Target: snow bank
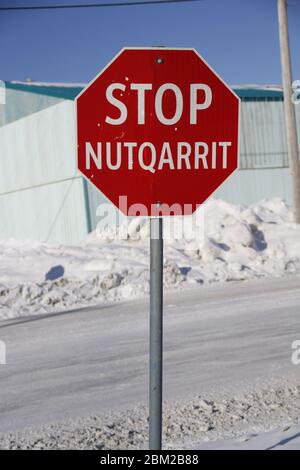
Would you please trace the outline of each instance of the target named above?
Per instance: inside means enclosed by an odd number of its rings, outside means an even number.
[[[117,239],[112,229],[101,232],[95,231],[79,246],[53,246],[35,242],[10,240],[0,242],[0,319],[4,319],[100,303],[130,299],[147,294],[149,289],[149,222],[143,218],[123,221]],[[300,226],[293,223],[291,210],[282,200],[275,198],[247,207],[233,205],[220,200],[209,200],[194,218],[186,218],[182,229],[182,218],[166,219],[164,226],[166,232],[164,266],[164,281],[166,288],[180,289],[193,284],[203,284],[272,276],[283,276],[289,274],[300,274]]]

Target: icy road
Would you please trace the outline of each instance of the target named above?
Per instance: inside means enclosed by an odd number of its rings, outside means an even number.
[[[29,426],[36,426],[147,403],[148,365],[148,301],[148,299],[92,308],[0,322],[0,339],[7,343],[7,365],[0,365],[0,432],[19,430]],[[292,342],[300,338],[300,278],[291,277],[283,279],[249,281],[188,289],[175,294],[169,293],[165,296],[164,335],[164,399],[182,397],[213,390],[220,390],[260,382],[267,384],[273,379],[279,379],[286,383],[300,375],[300,368],[291,364]]]

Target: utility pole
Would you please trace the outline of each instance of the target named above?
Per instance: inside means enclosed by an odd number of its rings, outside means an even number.
[[[300,174],[298,150],[297,130],[296,125],[295,105],[292,100],[292,76],[289,43],[288,30],[287,9],[286,0],[278,0],[279,35],[282,73],[284,101],[284,108],[287,140],[289,164],[292,181],[293,202],[294,216],[294,221],[299,224],[300,222]]]

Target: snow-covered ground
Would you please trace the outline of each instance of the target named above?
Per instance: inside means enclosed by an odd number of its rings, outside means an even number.
[[[164,447],[171,449],[291,449],[300,447],[300,391],[297,367],[291,363],[292,343],[299,338],[300,226],[293,223],[291,209],[281,200],[277,198],[246,207],[232,205],[220,200],[210,200],[194,218],[187,218],[181,235],[181,218],[165,220],[164,282],[166,287],[165,304],[165,370]],[[147,427],[148,301],[132,299],[146,295],[149,289],[149,223],[145,220],[134,219],[124,222],[116,239],[113,231],[95,231],[79,246],[53,246],[35,242],[10,240],[0,242],[0,302],[1,338],[6,343],[8,363],[1,368],[0,401],[2,405],[0,427],[0,448],[147,448]],[[64,309],[68,314],[57,314],[17,320],[21,316],[35,315]],[[263,278],[286,278],[274,279],[215,285],[221,282]],[[90,308],[73,311],[82,305]],[[115,305],[116,301],[132,300]]]
[[[300,276],[290,276],[284,278],[255,280],[190,288],[177,293],[170,292],[165,294],[164,326],[164,448],[190,448],[205,446],[260,445],[260,437],[265,442],[265,433],[273,431],[272,439],[268,439],[268,448],[278,444],[278,432],[290,437],[285,428],[299,426],[300,406],[299,366],[292,363],[293,341],[299,340],[300,324]],[[147,448],[149,307],[148,298],[59,313],[3,321],[0,326],[0,338],[7,344],[7,365],[0,365],[0,448]]]
[[[145,295],[149,289],[149,223],[145,220],[134,219],[123,223],[120,236],[116,239],[113,232],[92,232],[80,246],[52,246],[37,242],[9,240],[0,242],[0,319],[4,319],[107,302],[126,300]],[[185,218],[183,236],[180,236],[182,219],[165,220],[166,238],[165,242],[164,281],[166,288],[178,290],[187,286],[271,276],[275,277],[300,273],[300,227],[293,223],[291,211],[282,200],[275,198],[247,207],[233,205],[220,200],[209,200],[194,218]]]
[[[295,424],[299,418],[299,386],[293,388],[284,387],[277,389],[253,391],[243,396],[239,395],[232,397],[220,396],[216,399],[198,396],[193,399],[176,402],[170,402],[164,406],[163,435],[163,449],[223,450],[300,450],[300,424]],[[50,449],[87,449],[91,450],[118,449],[148,449],[148,435],[147,408],[137,407],[124,411],[115,411],[102,415],[95,415],[58,424],[54,424],[28,431],[0,435],[0,449],[33,449],[37,450]],[[287,424],[272,428],[272,423],[285,420]]]
[[[229,439],[221,439],[207,443],[201,443],[195,448],[198,450],[300,450],[300,425],[295,425],[293,426],[286,426],[267,432],[245,434],[237,438]]]

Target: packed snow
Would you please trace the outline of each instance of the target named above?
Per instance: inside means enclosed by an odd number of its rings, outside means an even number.
[[[220,439],[207,443],[201,443],[197,446],[197,450],[300,450],[300,424],[292,426],[282,426],[276,429],[267,432],[253,433],[248,433],[232,439]]]
[[[145,219],[124,219],[116,234],[114,226],[107,229],[98,228],[79,246],[53,246],[38,242],[10,240],[0,241],[0,320],[102,303],[126,300],[145,295],[149,290],[149,222]],[[190,286],[271,276],[276,277],[300,273],[300,226],[293,223],[291,209],[279,197],[249,206],[233,205],[221,200],[211,199],[192,217],[165,219],[164,284],[167,289],[180,289]]]

